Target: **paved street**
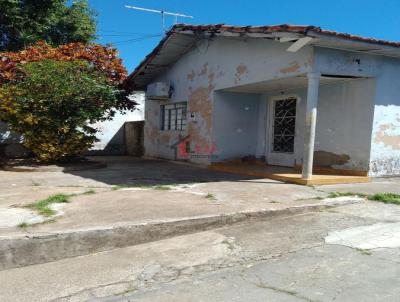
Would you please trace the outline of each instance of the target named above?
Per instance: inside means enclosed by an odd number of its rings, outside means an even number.
[[[0,272],[1,285],[0,292],[1,301],[194,301],[395,301],[399,301],[400,291],[400,254],[399,239],[400,207],[373,202],[362,202],[325,211],[281,218],[262,219],[209,231],[196,233],[150,243],[49,263],[8,270]],[[363,244],[370,247],[366,250],[359,248]]]
[[[364,212],[363,205],[354,205],[327,212],[300,216],[274,222],[264,222],[225,229],[218,231],[235,239],[235,244],[233,250],[243,248],[238,254],[252,254],[249,260],[234,267],[190,277],[144,290],[140,290],[125,297],[112,298],[104,301],[139,301],[143,302],[156,301],[309,301],[400,301],[400,211],[394,207],[371,204],[366,208],[377,210],[393,210],[394,216],[384,220],[378,215],[372,218],[369,211]],[[325,242],[327,233],[333,233],[335,238],[330,238],[331,244]],[[368,246],[369,250],[358,249],[356,244]],[[384,234],[378,230],[385,226]],[[346,233],[353,231],[353,236]],[[258,261],[253,257],[258,257]]]

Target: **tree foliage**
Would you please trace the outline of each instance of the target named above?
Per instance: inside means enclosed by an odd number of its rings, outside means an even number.
[[[0,56],[0,120],[9,124],[11,130],[22,134],[24,138],[23,144],[34,153],[39,160],[49,162],[80,154],[88,149],[96,140],[96,129],[89,125],[96,122],[111,119],[116,112],[134,108],[135,104],[127,100],[125,93],[121,88],[122,83],[126,76],[126,71],[117,57],[114,49],[97,45],[86,46],[78,43],[53,48],[43,42],[18,53],[7,53]]]
[[[118,51],[113,48],[96,44],[71,43],[57,47],[53,47],[43,41],[39,41],[38,43],[24,50],[17,52],[6,52],[0,53],[0,84],[18,80],[24,78],[23,65],[28,62],[35,62],[47,59],[63,61],[82,60],[89,61],[98,69],[106,73],[107,77],[111,84],[116,85],[121,85],[127,76],[127,72],[122,64],[122,60],[118,56]]]
[[[75,0],[71,5],[67,5],[68,0],[0,0],[0,51],[16,51],[27,47],[41,40],[43,40],[52,45],[56,46],[73,42],[79,42],[86,43],[94,39],[96,30],[95,13],[89,6],[87,0]]]

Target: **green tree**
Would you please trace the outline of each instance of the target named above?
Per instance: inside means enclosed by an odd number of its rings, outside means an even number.
[[[23,80],[13,81],[3,84],[0,88],[0,118],[8,123],[12,130],[22,134],[24,138],[23,144],[35,154],[40,161],[49,162],[78,155],[87,150],[96,140],[96,129],[88,125],[96,122],[111,119],[116,111],[127,109],[129,105],[124,101],[124,93],[111,83],[104,72],[100,70],[88,61],[78,60],[68,61],[45,60],[23,64],[21,68],[25,75]]]
[[[17,51],[25,48],[35,43],[40,40],[44,40],[51,45],[56,46],[73,42],[80,42],[85,43],[95,39],[96,25],[94,12],[89,6],[87,0],[75,0],[70,6],[67,0],[0,0],[0,51]]]

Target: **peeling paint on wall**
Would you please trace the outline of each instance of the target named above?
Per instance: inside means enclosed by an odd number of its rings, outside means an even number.
[[[208,63],[205,63],[202,68],[200,72],[199,71],[198,76],[203,76],[207,74],[208,70]]]
[[[242,77],[246,76],[249,73],[248,68],[245,64],[242,63],[237,66],[235,76],[235,84],[236,84],[241,81]]]
[[[386,147],[390,147],[394,150],[400,150],[400,127],[390,123],[386,124],[383,124],[379,126],[379,130],[376,134],[374,140],[375,143],[383,143]]]
[[[210,144],[212,121],[212,102],[210,98],[210,94],[215,87],[211,85],[207,87],[202,87],[197,89],[192,92],[189,98],[188,108],[190,112],[196,112],[198,119],[189,123],[188,128],[188,135],[190,135],[190,140],[192,145],[202,146],[206,146]]]
[[[193,81],[196,75],[195,71],[194,70],[190,70],[192,71],[188,74],[187,73],[187,78],[189,81]]]
[[[288,67],[280,69],[280,72],[284,74],[290,73],[294,73],[299,71],[300,69],[300,65],[299,63],[295,61],[296,62],[291,62]]]
[[[346,154],[336,154],[332,152],[322,151],[324,150],[314,151],[314,164],[317,166],[328,167],[332,167],[335,165],[343,165],[349,162],[350,158],[350,156]]]
[[[372,149],[370,168],[370,174],[373,176],[392,175],[396,175],[400,174],[400,101],[398,101],[399,105],[394,105],[395,101],[393,101],[391,105],[386,106],[382,105],[376,105],[375,110],[373,134]]]

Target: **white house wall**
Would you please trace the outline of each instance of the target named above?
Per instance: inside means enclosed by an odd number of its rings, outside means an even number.
[[[174,88],[172,102],[188,102],[188,113],[196,113],[196,121],[189,121],[187,131],[183,132],[167,131],[160,131],[159,122],[160,102],[146,100],[145,151],[146,155],[174,159],[175,153],[170,146],[177,142],[181,136],[189,135],[192,143],[201,146],[209,146],[213,145],[212,138],[214,91],[246,84],[303,74],[311,69],[313,61],[313,52],[311,47],[305,47],[295,53],[286,52],[288,44],[262,39],[242,39],[218,38],[214,40],[204,40],[198,43],[197,47],[185,55],[162,75],[153,81],[169,81]],[[192,158],[191,161],[206,164],[210,162],[209,158]],[[228,120],[230,118],[227,114],[224,118]]]
[[[264,132],[262,128],[259,128],[259,117],[262,113],[260,106],[262,99],[260,94],[221,92],[217,92],[214,99],[213,130],[213,139],[216,149],[216,154],[212,161],[219,161],[244,157],[250,155],[256,157],[257,153],[258,135],[260,131]]]
[[[95,123],[93,126],[100,131],[95,135],[99,141],[94,144],[90,151],[107,151],[107,154],[125,154],[125,144],[124,131],[123,127],[125,122],[136,121],[140,121],[144,120],[144,94],[140,94],[136,94],[131,98],[139,104],[134,111],[126,111],[122,113],[118,113],[114,116],[112,120],[101,122]]]
[[[368,171],[370,153],[370,145],[373,111],[373,103],[375,87],[374,80],[370,79],[361,79],[320,85],[315,143],[314,162],[316,166],[362,171]],[[266,155],[270,144],[268,140],[269,129],[265,117],[269,116],[267,112],[268,105],[261,110],[263,103],[267,103],[270,99],[282,95],[291,95],[299,98],[296,117],[295,160],[296,164],[301,164],[303,160],[304,130],[305,124],[305,105],[307,93],[307,88],[272,91],[264,94],[264,99],[260,104],[258,139],[258,147],[257,156]],[[261,131],[265,126],[267,131]]]
[[[315,68],[319,69],[322,73],[327,72],[341,74],[343,73],[364,76],[370,76],[375,78],[376,88],[374,95],[374,111],[370,143],[371,141],[371,151],[369,167],[369,172],[371,176],[395,175],[400,175],[400,66],[400,59],[360,53],[325,49],[315,49]],[[355,134],[355,138],[359,136]]]

